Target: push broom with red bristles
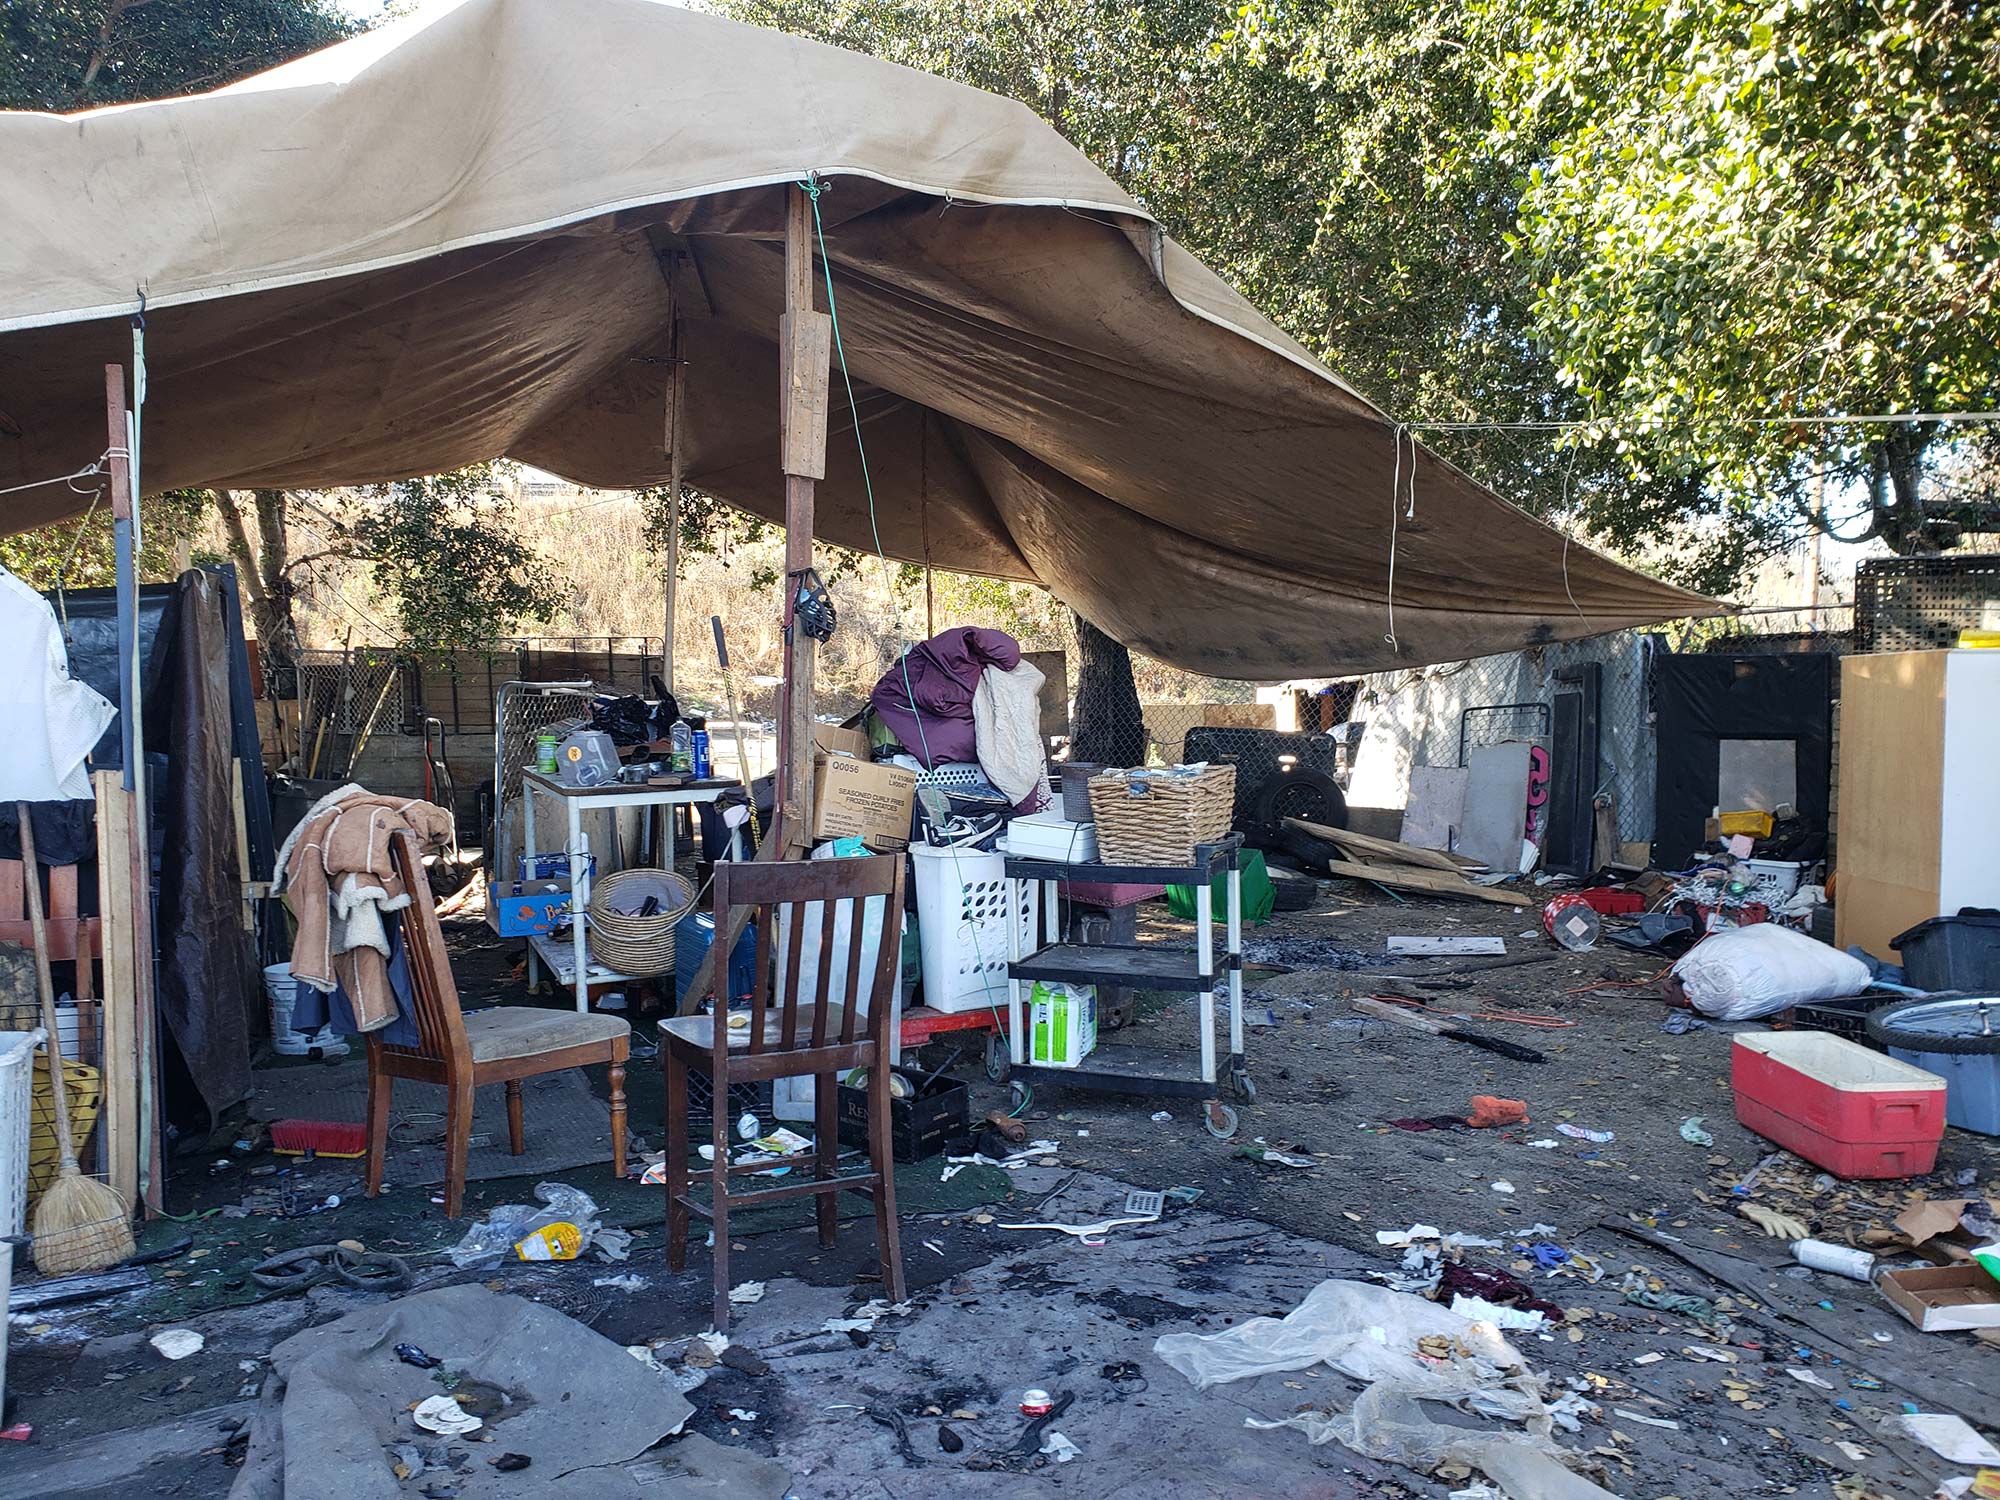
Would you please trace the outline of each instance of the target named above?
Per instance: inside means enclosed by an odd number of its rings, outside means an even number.
[[[296,1120],[275,1121],[269,1126],[272,1150],[279,1155],[349,1159],[366,1157],[368,1149],[366,1125],[356,1123]]]

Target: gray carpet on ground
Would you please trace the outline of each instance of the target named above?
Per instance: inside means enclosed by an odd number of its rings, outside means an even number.
[[[467,1180],[487,1180],[609,1163],[612,1157],[608,1105],[591,1091],[584,1073],[572,1070],[523,1080],[526,1153],[516,1157],[508,1151],[504,1089],[496,1083],[477,1089]],[[362,1122],[366,1115],[367,1069],[364,1057],[354,1056],[333,1065],[275,1066],[254,1072],[251,1117],[266,1121],[289,1119]],[[393,1088],[391,1145],[383,1179],[393,1186],[441,1185],[446,1174],[443,1138],[445,1091],[441,1086],[398,1080]]]

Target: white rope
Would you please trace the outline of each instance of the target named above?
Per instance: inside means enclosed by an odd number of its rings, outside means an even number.
[[[96,494],[100,487],[94,486],[90,489],[78,489],[75,481],[101,475],[106,472],[106,464],[109,459],[130,457],[125,448],[108,449],[90,464],[70,473],[15,485],[0,489],[0,496],[58,484],[68,484],[75,493],[86,495]]]

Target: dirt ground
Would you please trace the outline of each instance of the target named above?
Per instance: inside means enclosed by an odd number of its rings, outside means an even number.
[[[1420,1224],[1501,1242],[1464,1252],[1468,1265],[1515,1272],[1560,1315],[1546,1331],[1511,1335],[1529,1364],[1591,1407],[1564,1445],[1585,1457],[1597,1482],[1628,1500],[1793,1494],[1923,1500],[1953,1468],[1890,1425],[1907,1408],[1993,1420],[2000,1353],[1966,1336],[1919,1334],[1865,1285],[1801,1269],[1734,1210],[1730,1188],[1771,1152],[1732,1118],[1728,1027],[1669,1034],[1651,981],[1665,961],[1609,949],[1558,957],[1526,910],[1387,895],[1349,882],[1324,882],[1312,911],[1281,916],[1249,934],[1247,1061],[1257,1092],[1233,1141],[1214,1139],[1189,1101],[1117,1098],[1046,1086],[1025,1107],[1032,1134],[1058,1142],[1057,1165],[939,1183],[936,1161],[900,1172],[912,1307],[863,1342],[815,1336],[822,1322],[877,1294],[867,1222],[849,1220],[833,1253],[793,1221],[746,1233],[737,1272],[770,1288],[733,1331],[770,1371],[715,1367],[695,1394],[697,1431],[783,1460],[799,1497],[974,1495],[1442,1497],[1473,1482],[1462,1473],[1425,1474],[1244,1421],[1348,1406],[1361,1387],[1324,1369],[1197,1390],[1152,1354],[1154,1338],[1288,1312],[1323,1278],[1396,1274],[1402,1252],[1376,1236]],[[333,1318],[367,1294],[322,1287],[300,1297],[230,1306],[229,1279],[186,1260],[152,1292],[15,1321],[10,1386],[34,1439],[0,1446],[0,1494],[224,1494],[229,1486],[230,1426],[246,1419],[269,1347],[294,1329]],[[649,1231],[626,1266],[637,1287],[596,1287],[605,1267],[513,1268],[495,1279],[569,1310],[618,1343],[651,1343],[672,1370],[706,1320],[708,1265],[698,1250],[683,1277],[665,1273],[654,1190],[599,1185],[600,1172],[566,1174],[599,1194],[609,1218]],[[2000,1153],[1991,1139],[1951,1130],[1930,1177],[1882,1184],[1838,1183],[1791,1157],[1767,1166],[1749,1197],[1803,1216],[1819,1237],[1843,1242],[1888,1222],[1908,1198],[2000,1195]],[[1481,1030],[1543,1050],[1546,1063],[1519,1062],[1357,1015],[1346,1001],[1384,988],[1373,974],[1422,975],[1496,959],[1382,960],[1390,934],[1501,936],[1513,962],[1442,993]],[[190,1226],[211,1262],[303,1236],[399,1242],[414,1256],[457,1237],[419,1194],[283,1225],[214,1219],[155,1227],[149,1241]],[[1102,1248],[1000,1227],[1052,1189],[1061,1194],[1035,1215],[1082,1223],[1116,1209],[1127,1186],[1199,1190],[1157,1223],[1113,1232]],[[1014,1404],[1029,1385],[1076,1395],[1059,1426],[1081,1452],[1072,1463],[1003,1457],[1024,1426]],[[1402,1130],[1388,1121],[1464,1115],[1475,1093],[1524,1101],[1529,1121],[1503,1130]],[[461,960],[466,997],[521,998],[500,951],[475,941]],[[1144,1001],[1138,1035],[1192,1040],[1192,1001],[1155,995]],[[144,1337],[167,1322],[205,1332],[209,1348],[181,1365],[164,1364]],[[658,1084],[649,1068],[633,1067],[633,1127],[646,1147],[658,1144]],[[1010,1099],[967,1053],[975,1116]],[[526,1196],[527,1183],[477,1183],[467,1213]],[[1239,1153],[1261,1142],[1311,1159],[1306,1169],[1264,1164]],[[1492,1015],[1506,1009],[1572,1024],[1540,1027]],[[1680,1126],[1698,1115],[1715,1145],[1690,1143]],[[960,1454],[939,1447],[940,1421],[963,1430]],[[1533,1245],[1561,1247],[1568,1265],[1539,1266]],[[177,1212],[225,1191],[202,1180]],[[1561,1133],[1564,1124],[1613,1134],[1601,1144]],[[316,1163],[335,1184],[346,1164]]]

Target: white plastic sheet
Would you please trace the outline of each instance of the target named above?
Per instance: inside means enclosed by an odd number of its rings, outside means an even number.
[[[0,640],[6,640],[16,667],[0,686],[0,719],[9,730],[0,740],[0,802],[31,802],[88,799],[93,795],[84,761],[116,714],[116,707],[95,690],[70,676],[67,651],[49,602],[12,573],[0,567]]]

